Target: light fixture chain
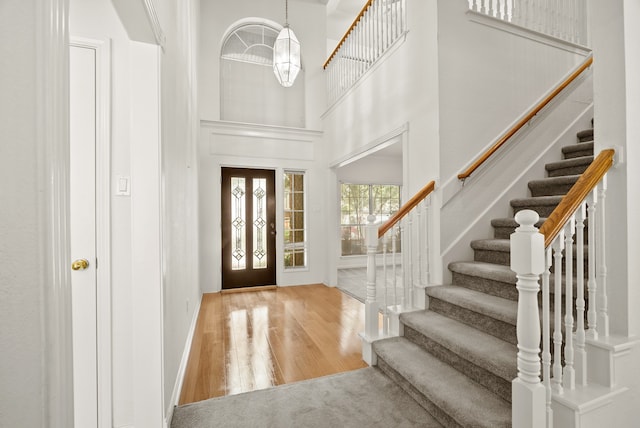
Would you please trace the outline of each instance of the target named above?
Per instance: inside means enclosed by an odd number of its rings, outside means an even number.
[[[289,24],[288,23],[288,0],[285,0],[285,25]]]

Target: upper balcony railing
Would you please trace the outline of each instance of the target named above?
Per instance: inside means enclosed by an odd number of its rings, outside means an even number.
[[[587,0],[469,0],[469,9],[513,24],[569,42],[584,46],[588,45],[587,8]]]
[[[369,0],[364,6],[323,66],[326,72],[327,97],[329,106],[342,96],[405,32],[407,27],[406,6],[406,0]]]

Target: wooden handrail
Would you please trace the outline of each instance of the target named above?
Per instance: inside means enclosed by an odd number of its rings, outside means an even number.
[[[431,181],[420,190],[408,201],[404,204],[400,208],[394,215],[378,228],[378,238],[381,238],[389,230],[394,226],[424,199],[435,189],[435,181]]]
[[[615,149],[607,149],[602,151],[581,176],[550,215],[540,228],[539,232],[545,236],[545,249],[549,246],[584,200],[588,195],[602,179],[613,164],[613,160],[615,153]]]
[[[359,13],[351,25],[348,29],[326,61],[323,65],[323,69],[326,69],[327,67],[351,32],[366,12],[369,7],[370,7],[374,0],[368,0]]]
[[[469,167],[463,172],[458,175],[458,180],[464,180],[470,176],[476,169],[486,161],[515,134],[558,95],[563,90],[571,83],[585,70],[593,64],[593,56],[589,56],[581,65],[581,66],[559,85],[546,97],[539,103],[522,119],[510,129],[491,147],[483,154]]]

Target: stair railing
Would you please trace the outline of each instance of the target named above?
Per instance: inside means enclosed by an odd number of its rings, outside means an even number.
[[[332,104],[350,88],[407,30],[406,0],[368,0],[362,9],[326,61],[322,67],[325,71],[328,105]]]
[[[363,337],[363,359],[370,364],[375,364],[375,357],[371,349],[371,343],[382,337],[400,335],[399,314],[417,308],[424,307],[424,289],[430,281],[429,252],[430,196],[435,189],[435,182],[431,181],[420,190],[383,224],[376,224],[376,218],[373,214],[368,217],[368,224],[366,229],[367,269],[365,311],[365,331]],[[382,278],[377,278],[377,258],[380,248],[382,252]],[[379,330],[382,322],[382,331]]]
[[[530,210],[519,211],[515,218],[519,226],[511,236],[511,268],[517,275],[517,288],[519,292],[517,326],[518,354],[517,358],[518,376],[512,383],[513,427],[551,427],[553,422],[551,405],[552,397],[587,384],[587,357],[585,346],[588,340],[595,340],[609,335],[609,323],[607,303],[607,280],[605,252],[605,221],[606,173],[613,166],[615,150],[608,149],[602,151],[582,175],[543,224],[539,231],[534,225],[539,219],[538,214]],[[585,326],[585,285],[588,301],[587,322]],[[587,229],[588,253],[585,259],[585,220]],[[540,321],[538,291],[541,295],[542,324]],[[542,275],[541,291],[538,282]],[[542,367],[542,381],[539,375]]]
[[[519,131],[545,107],[568,86],[575,80],[588,68],[593,64],[593,56],[590,56],[581,64],[562,82],[557,86],[541,101],[527,113],[513,126],[501,136],[498,139],[493,145],[480,156],[464,171],[458,174],[458,179],[463,182],[482,165],[495,153],[503,146]]]
[[[468,0],[470,10],[519,26],[569,42],[585,46],[588,42],[587,9],[587,0]]]

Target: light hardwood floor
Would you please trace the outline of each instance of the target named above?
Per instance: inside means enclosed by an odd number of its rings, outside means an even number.
[[[361,358],[361,343],[358,333],[364,330],[364,307],[362,303],[336,289],[319,284],[293,287],[283,287],[273,290],[223,294],[204,294],[180,398],[180,405],[220,396],[235,394],[366,367]]]

